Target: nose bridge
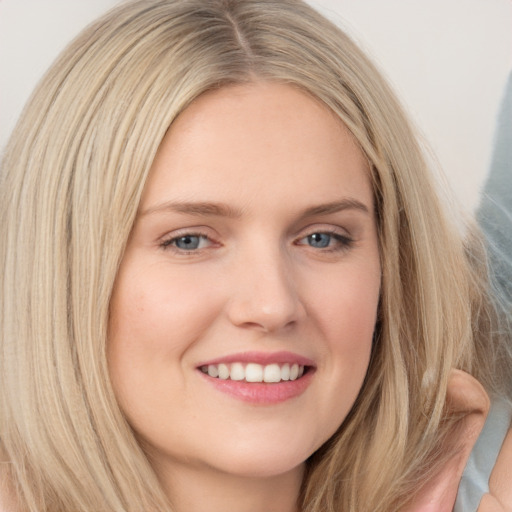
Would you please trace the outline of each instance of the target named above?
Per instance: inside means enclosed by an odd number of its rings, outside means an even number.
[[[302,308],[294,279],[293,264],[289,254],[277,243],[271,245],[267,240],[266,244],[257,244],[257,248],[248,248],[238,255],[233,282],[233,287],[228,310],[231,321],[236,325],[254,328],[269,332],[278,330],[295,322],[299,319]]]

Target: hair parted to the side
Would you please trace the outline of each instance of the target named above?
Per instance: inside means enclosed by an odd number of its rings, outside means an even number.
[[[378,219],[383,277],[380,309],[371,364],[359,399],[337,434],[309,461],[300,507],[307,512],[396,510],[415,487],[438,441],[449,372],[454,366],[473,373],[493,392],[502,382],[499,368],[492,367],[489,332],[493,329],[493,314],[484,292],[485,275],[479,280],[457,230],[446,222],[414,134],[392,92],[366,57],[341,31],[302,2],[291,0],[136,0],[119,6],[85,30],[64,52],[38,86],[4,153],[0,189],[0,253],[2,302],[0,312],[0,471],[9,477],[21,511],[40,512],[88,511],[131,512],[172,510],[144,454],[117,405],[109,380],[106,350],[109,303],[114,281],[154,155],[170,124],[200,93],[231,84],[263,80],[291,83],[325,103],[350,129],[370,162]]]

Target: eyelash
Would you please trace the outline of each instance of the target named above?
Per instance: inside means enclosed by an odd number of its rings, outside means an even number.
[[[332,238],[329,243],[334,240],[334,246],[320,247],[308,246],[312,249],[324,253],[333,253],[345,251],[351,248],[354,244],[354,240],[348,236],[340,234],[334,230],[317,230],[303,236],[295,241],[294,245],[309,245],[301,242],[315,235],[326,235]],[[178,254],[183,255],[199,254],[208,248],[196,248],[188,250],[180,248],[175,245],[180,239],[191,238],[195,237],[207,241],[211,244],[215,245],[215,241],[211,237],[204,233],[200,232],[184,232],[163,240],[160,244],[160,248],[164,250],[171,250]]]

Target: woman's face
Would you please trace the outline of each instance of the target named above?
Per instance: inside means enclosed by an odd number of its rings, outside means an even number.
[[[113,385],[122,410],[156,467],[171,473],[185,467],[247,476],[272,476],[302,469],[302,463],[336,431],[353,405],[367,371],[379,297],[380,268],[374,208],[367,163],[345,126],[324,106],[296,88],[280,84],[260,83],[228,87],[202,95],[178,117],[169,130],[155,158],[116,283],[112,300],[108,355]]]

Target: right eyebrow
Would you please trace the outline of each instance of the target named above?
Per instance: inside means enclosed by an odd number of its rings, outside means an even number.
[[[240,218],[242,215],[242,211],[222,203],[212,202],[196,202],[168,201],[148,208],[140,213],[140,217],[156,213],[164,213],[168,212],[173,213],[180,213],[189,215],[206,216],[216,216],[232,218]]]

